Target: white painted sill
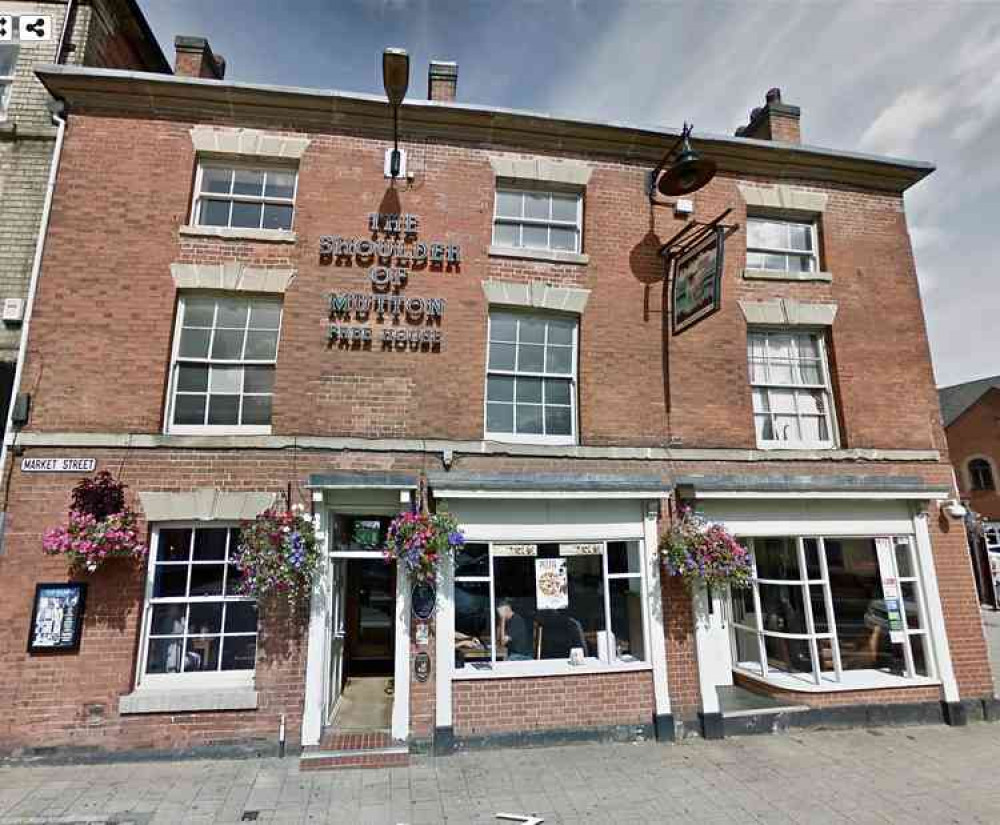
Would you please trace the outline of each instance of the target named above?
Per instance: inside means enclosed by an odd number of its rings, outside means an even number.
[[[824,271],[800,272],[753,269],[743,269],[742,279],[749,280],[789,281],[808,282],[832,282],[832,274]]]
[[[119,711],[121,715],[162,713],[256,710],[258,706],[258,693],[252,686],[238,687],[188,689],[162,688],[143,686],[130,693],[119,697]]]
[[[833,673],[822,674],[819,686],[813,682],[810,674],[771,673],[766,677],[745,668],[735,667],[734,672],[763,685],[784,690],[806,693],[832,693],[865,690],[899,689],[941,686],[939,680],[923,677],[906,678],[873,670],[844,671],[840,682],[835,681]]]
[[[521,435],[506,433],[493,433],[487,432],[484,436],[484,441],[502,444],[548,446],[575,446],[577,442],[574,436]]]
[[[270,425],[227,426],[193,425],[170,425],[167,430],[166,435],[201,436],[271,436],[272,430]]]
[[[583,665],[571,665],[568,661],[562,660],[503,662],[494,667],[478,669],[468,663],[462,668],[454,669],[452,673],[452,681],[470,681],[486,679],[499,679],[624,673],[653,670],[651,664],[645,661],[606,663],[593,659],[587,659]]]
[[[797,451],[820,452],[832,452],[838,449],[833,442],[825,443],[797,442],[781,441],[779,442],[758,442],[757,449],[766,452]]]
[[[211,237],[232,240],[246,240],[262,242],[289,243],[295,243],[297,239],[295,231],[275,229],[260,229],[185,225],[179,228],[179,234],[183,237]]]
[[[564,251],[523,248],[502,247],[491,245],[488,249],[488,256],[493,257],[513,258],[574,265],[585,265],[589,263],[589,255]]]

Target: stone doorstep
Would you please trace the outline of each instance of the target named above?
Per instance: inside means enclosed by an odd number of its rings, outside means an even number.
[[[409,747],[404,745],[399,747],[371,748],[364,750],[353,750],[331,751],[317,750],[304,752],[300,759],[300,771],[343,769],[352,768],[379,768],[405,766],[409,764]]]

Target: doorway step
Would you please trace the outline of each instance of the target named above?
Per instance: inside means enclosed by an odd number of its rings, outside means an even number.
[[[379,768],[405,766],[409,763],[409,748],[406,742],[393,740],[389,731],[347,731],[329,730],[324,733],[318,746],[304,749],[300,759],[300,770],[325,770],[355,768]]]
[[[743,735],[758,733],[772,733],[787,730],[790,715],[810,711],[810,706],[798,705],[754,692],[738,685],[717,687],[723,724],[724,736]]]

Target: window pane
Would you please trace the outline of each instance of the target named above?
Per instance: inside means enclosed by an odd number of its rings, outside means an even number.
[[[545,382],[545,396],[546,404],[569,406],[572,402],[571,381],[562,379],[547,379]]]
[[[489,548],[488,544],[466,543],[455,553],[455,577],[469,576],[489,576]]]
[[[226,596],[239,595],[239,586],[242,580],[242,575],[238,567],[230,563],[227,567],[225,592]]]
[[[557,194],[552,194],[552,219],[562,221],[577,222],[578,216],[578,203],[579,199],[577,195]]]
[[[185,629],[187,606],[183,604],[159,604],[154,606],[153,611],[150,631],[152,635],[176,635],[183,634]]]
[[[190,596],[208,596],[221,595],[223,587],[224,565],[192,565],[191,570],[191,583]]]
[[[573,345],[573,334],[577,324],[573,321],[558,319],[548,319],[548,343],[551,344]]]
[[[238,425],[240,399],[238,395],[212,395],[209,400],[208,419],[207,424],[212,425]]]
[[[218,327],[237,329],[243,329],[247,324],[249,308],[249,301],[234,299],[219,299],[218,304],[218,311],[216,323]]]
[[[752,219],[748,219],[747,226],[748,237],[747,246],[764,249],[782,249],[787,248],[787,231],[781,223]]]
[[[255,329],[278,330],[280,325],[281,304],[276,302],[266,301],[257,301],[250,304],[250,311],[249,328]]]
[[[917,586],[916,582],[902,582],[899,586],[903,601],[903,605],[905,609],[906,628],[910,630],[922,629],[922,624],[920,620],[919,602]]]
[[[538,378],[518,378],[516,382],[517,401],[521,403],[542,403],[542,379]]]
[[[251,670],[255,669],[256,636],[236,636],[223,639],[223,649],[221,667],[222,671],[243,670]]]
[[[805,362],[799,364],[799,381],[803,384],[810,384],[817,385],[823,383],[823,379],[821,366],[819,362]]]
[[[188,327],[212,328],[215,312],[215,301],[210,299],[185,298],[184,303],[183,326]]]
[[[235,202],[232,204],[231,223],[231,227],[242,228],[261,228],[262,204],[258,203],[251,203]]]
[[[772,384],[787,385],[794,383],[793,370],[793,366],[791,361],[780,359],[772,359],[769,363],[768,381]]]
[[[542,434],[543,430],[542,423],[542,407],[539,405],[516,405],[517,432],[527,434]]]
[[[204,638],[194,637],[187,640],[184,662],[184,672],[214,671],[218,669],[220,643],[221,639],[217,637],[211,638]]]
[[[806,574],[808,579],[813,580],[822,578],[822,574],[819,555],[819,544],[817,540],[812,538],[803,539],[803,545],[806,564]]]
[[[789,225],[789,248],[794,250],[811,251],[812,247],[812,237],[811,226],[807,225],[794,225]]]
[[[897,542],[895,546],[897,569],[900,578],[915,577],[916,573],[913,567],[909,541],[902,540]]]
[[[545,348],[541,345],[531,344],[525,345],[523,344],[518,347],[518,371],[542,372],[544,369],[544,354]]]
[[[791,271],[806,272],[810,272],[814,270],[815,259],[810,255],[793,255],[788,257],[789,261],[789,268]]]
[[[245,332],[241,329],[217,329],[214,334],[211,357],[215,359],[228,360],[239,360],[242,356],[244,338]]]
[[[824,442],[829,440],[828,428],[824,417],[812,416],[803,416],[799,421],[801,436],[802,440],[806,442]]]
[[[226,548],[228,533],[227,528],[201,528],[195,531],[195,538],[193,554],[193,560],[198,561],[224,560],[226,556]]]
[[[179,673],[181,669],[183,647],[184,643],[182,639],[151,639],[149,643],[146,667],[147,673],[152,674]]]
[[[188,632],[192,634],[204,635],[221,633],[223,604],[219,602],[213,603],[194,603],[190,604],[189,625]]]
[[[505,247],[515,247],[520,246],[519,239],[519,226],[515,224],[501,223],[496,223],[494,230],[494,245]]]
[[[253,602],[231,602],[226,605],[225,633],[242,633],[246,632],[253,633],[257,632],[257,605]]]
[[[188,565],[157,565],[154,577],[153,597],[158,598],[164,598],[181,597],[186,596]]]
[[[795,539],[783,538],[754,538],[753,543],[753,550],[757,568],[757,575],[758,579],[789,580],[800,580]]]
[[[247,360],[272,360],[276,358],[276,352],[278,341],[278,331],[263,331],[251,330],[247,333],[246,350],[244,356]]]
[[[255,196],[259,197],[263,195],[264,172],[258,170],[236,169],[235,171],[233,193],[246,196]]]
[[[766,268],[765,254],[758,252],[748,251],[747,254],[746,264],[748,269],[762,269]]]
[[[259,396],[245,396],[243,400],[241,424],[249,426],[265,426],[270,424],[272,419],[272,396],[267,395]]]
[[[555,250],[561,250],[574,252],[577,251],[577,232],[573,229],[558,227],[552,227],[550,230],[551,248]]]
[[[525,217],[535,219],[547,220],[550,216],[550,196],[545,193],[528,192],[524,194],[525,213]]]
[[[568,407],[545,407],[545,433],[549,435],[572,435],[572,424],[571,409]]]
[[[268,366],[248,366],[244,368],[244,393],[272,393],[275,374],[275,368]]]
[[[522,344],[544,344],[547,324],[544,319],[529,317],[524,317],[520,319],[519,335],[519,342]]]
[[[618,660],[644,660],[644,644],[641,582],[640,578],[610,579],[608,583],[610,598],[611,624]]]
[[[756,415],[754,418],[756,432],[758,441],[775,441],[772,420],[770,415],[764,415]]]
[[[767,254],[763,256],[763,268],[768,270],[781,271],[786,271],[788,267],[787,264],[787,259],[786,255]]]
[[[232,180],[232,169],[223,169],[215,167],[204,167],[202,174],[202,191],[207,192],[225,194],[229,193]]]
[[[625,542],[609,542],[607,546],[608,570],[610,574],[641,573],[639,543],[635,541]]]
[[[754,389],[752,393],[753,406],[754,412],[769,412],[770,408],[769,404],[768,391],[764,389]]]
[[[546,226],[524,225],[522,229],[522,246],[529,248],[548,248],[549,244],[548,237],[548,230]]]
[[[515,366],[515,344],[491,343],[489,349],[489,369],[513,370]]]
[[[212,393],[221,394],[238,394],[240,390],[243,368],[239,367],[227,367],[213,366],[211,369],[211,381],[210,385]]]
[[[929,677],[928,659],[926,651],[926,637],[922,635],[911,635],[909,638],[914,665],[915,675],[923,677]]]
[[[491,612],[489,604],[489,582],[466,582],[456,581],[454,587],[455,631],[455,668],[461,668],[478,663],[489,663],[491,659]]]
[[[174,413],[173,424],[178,425],[203,425],[205,421],[206,403],[207,399],[205,395],[177,395],[174,402]]]
[[[737,667],[762,675],[760,660],[760,649],[757,634],[745,630],[735,629]]]
[[[295,173],[290,171],[276,171],[272,170],[267,172],[265,195],[267,197],[290,199],[294,197],[295,177]]]
[[[276,204],[266,204],[263,209],[263,218],[262,227],[266,229],[271,229],[290,230],[292,226],[294,208],[290,205]]]
[[[514,386],[514,378],[510,376],[489,376],[487,384],[487,399],[490,401],[498,401],[513,402]]]
[[[496,198],[496,214],[499,216],[517,218],[522,216],[521,209],[521,203],[522,197],[520,193],[505,191],[497,191]]]
[[[201,201],[199,212],[199,224],[206,226],[219,226],[224,227],[229,225],[230,202],[206,199]]]
[[[208,366],[192,365],[180,365],[178,372],[177,390],[180,392],[206,392],[208,387],[208,380],[209,370]]]
[[[191,546],[191,529],[163,529],[159,531],[157,555],[157,561],[186,561],[190,558]]]
[[[491,432],[502,433],[514,433],[513,423],[514,409],[512,404],[487,403],[487,430]]]
[[[572,361],[573,351],[572,347],[555,347],[549,346],[546,351],[546,371],[552,373],[557,373],[572,374]]]
[[[490,317],[490,340],[494,342],[515,342],[516,338],[516,317],[508,314],[492,314]]]
[[[211,329],[196,329],[184,328],[181,332],[181,337],[178,352],[180,358],[207,358],[209,354],[209,348],[211,333]]]

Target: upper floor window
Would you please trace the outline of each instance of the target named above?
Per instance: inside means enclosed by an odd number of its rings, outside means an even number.
[[[5,116],[9,105],[14,79],[19,48],[16,44],[8,43],[0,43],[0,119]]]
[[[489,349],[486,394],[486,437],[547,443],[576,443],[576,423],[577,323],[572,318],[491,311],[489,321]]]
[[[793,221],[747,216],[747,269],[755,269],[788,272],[814,272],[819,270],[815,222]]]
[[[198,165],[192,223],[198,226],[288,230],[292,229],[297,181],[297,170],[284,167],[266,167],[204,162]]]
[[[172,387],[168,419],[170,432],[196,433],[238,429],[240,433],[265,434],[270,432],[274,378],[282,309],[281,301],[275,299],[187,295],[180,298],[172,368]]]
[[[757,443],[761,447],[829,448],[834,446],[834,424],[829,373],[823,336],[814,332],[793,332],[778,330],[755,330],[748,333],[748,356],[753,397],[753,406]]]
[[[978,491],[987,491],[996,489],[991,464],[986,459],[974,459],[968,462],[968,469],[969,477],[972,489]]]
[[[196,527],[154,527],[149,570],[147,619],[144,624],[140,678],[146,682],[176,681],[178,686],[187,684],[199,674],[239,676],[237,672],[252,673],[255,667],[257,636],[257,606],[255,600],[239,595],[240,573],[232,562],[239,545],[239,530],[228,526]],[[183,678],[174,680],[169,677],[178,675]]]
[[[534,249],[580,253],[581,247],[583,197],[581,193],[550,192],[511,188],[497,188],[493,237],[493,244],[500,247]]]

